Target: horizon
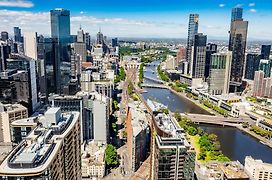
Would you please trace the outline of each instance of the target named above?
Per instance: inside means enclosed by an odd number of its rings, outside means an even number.
[[[98,31],[100,26],[104,34],[110,37],[133,38],[165,38],[169,39],[174,38],[187,38],[187,30],[189,14],[196,13],[200,15],[199,28],[199,32],[203,32],[211,39],[227,40],[230,23],[231,9],[236,6],[244,7],[244,20],[249,21],[249,25],[248,40],[263,40],[272,41],[272,32],[270,31],[272,25],[268,23],[272,17],[272,13],[268,12],[272,7],[271,3],[258,0],[254,1],[240,0],[233,0],[229,1],[225,0],[212,0],[205,4],[198,0],[193,2],[185,1],[181,2],[177,0],[171,0],[166,3],[161,0],[157,1],[153,0],[146,2],[142,0],[138,2],[127,2],[123,0],[112,2],[108,2],[103,4],[97,0],[84,2],[83,0],[72,3],[65,1],[48,0],[46,4],[37,0],[0,0],[0,18],[1,22],[0,29],[5,31],[12,32],[12,27],[19,26],[23,32],[32,31],[45,35],[50,35],[50,21],[49,10],[61,7],[70,11],[71,17],[71,34],[75,34],[81,25],[84,31],[90,33],[93,37]],[[213,17],[213,21],[209,20]],[[142,6],[143,2],[145,6]]]

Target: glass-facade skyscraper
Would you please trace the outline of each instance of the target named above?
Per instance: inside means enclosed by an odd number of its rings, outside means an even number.
[[[244,21],[242,17],[241,18],[242,13],[241,9],[237,10],[235,7],[232,11],[232,18],[230,31],[229,46],[229,51],[232,51],[232,61],[231,65],[230,82],[230,92],[241,92],[242,90],[242,85],[243,69],[245,61],[245,56],[247,37],[248,25],[248,21]]]
[[[70,80],[70,59],[69,46],[68,48],[70,41],[70,12],[69,10],[61,9],[50,10],[51,24],[51,37],[56,45],[57,43],[56,49],[54,48],[56,52],[52,54],[56,54],[52,57],[57,59],[51,60],[55,64],[57,72],[55,72],[55,78],[54,76],[56,87],[56,92],[54,93],[60,94],[64,93],[63,92],[64,87],[67,86]]]
[[[261,58],[264,59],[269,59],[271,49],[271,45],[262,45],[261,50]]]
[[[191,64],[192,58],[192,48],[194,40],[195,34],[199,33],[198,32],[199,15],[197,14],[190,14],[189,18],[188,33],[187,46],[186,59],[188,63],[189,61],[189,64]],[[189,73],[191,71],[189,68],[189,72],[185,72],[185,74]],[[190,68],[191,65],[189,65]]]
[[[232,12],[231,21],[242,20],[243,20],[243,8],[239,7],[236,7],[232,9]]]

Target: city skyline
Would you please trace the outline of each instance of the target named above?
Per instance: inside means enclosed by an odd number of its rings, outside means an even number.
[[[199,32],[203,32],[211,39],[222,39],[227,40],[230,23],[230,18],[231,7],[240,6],[244,8],[244,19],[249,21],[249,25],[248,40],[267,40],[272,39],[272,33],[268,31],[270,30],[268,22],[272,15],[269,11],[272,7],[271,3],[258,1],[235,0],[229,1],[223,0],[219,1],[215,0],[210,1],[204,4],[199,1],[192,3],[186,1],[182,2],[175,0],[166,3],[162,1],[156,1],[152,0],[147,2],[141,0],[136,3],[123,1],[108,2],[103,4],[96,0],[89,2],[82,2],[74,4],[64,1],[60,1],[50,0],[45,4],[36,0],[29,1],[25,0],[0,0],[0,19],[2,23],[0,26],[1,29],[12,33],[12,26],[20,26],[23,32],[30,31],[35,31],[46,36],[50,36],[50,16],[49,11],[59,7],[67,9],[71,11],[71,33],[74,35],[81,25],[84,30],[89,32],[93,36],[101,26],[102,32],[112,37],[152,38],[186,38],[187,32],[188,14],[197,12],[200,16],[199,25]]]

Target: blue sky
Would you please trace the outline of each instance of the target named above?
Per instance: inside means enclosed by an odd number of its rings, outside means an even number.
[[[49,10],[56,8],[65,8],[71,10],[71,30],[74,34],[81,24],[84,30],[90,32],[93,36],[101,26],[103,33],[108,36],[127,37],[143,37],[186,38],[187,34],[188,13],[196,13],[200,14],[200,25],[199,30],[210,37],[227,38],[230,22],[231,7],[242,6],[244,9],[244,19],[249,21],[249,28],[248,39],[259,39],[272,40],[272,5],[271,0],[205,0],[136,0],[132,1],[126,0],[37,0],[0,0],[0,30],[12,31],[12,26],[20,26],[23,31],[36,31],[41,34],[50,35]]]

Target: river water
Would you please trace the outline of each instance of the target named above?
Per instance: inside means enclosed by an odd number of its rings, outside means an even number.
[[[221,144],[221,149],[225,155],[226,155],[232,160],[237,160],[244,164],[244,156],[251,156],[257,159],[261,159],[265,162],[272,163],[272,149],[262,144],[254,138],[250,136],[245,134],[236,128],[205,125],[200,126],[205,132],[212,133],[217,135]],[[142,95],[145,99],[149,98],[157,101],[167,106],[173,113],[175,111],[202,114],[209,114],[207,112],[186,99],[179,96],[166,89],[148,88],[144,88],[147,92]],[[145,77],[157,78],[156,69],[157,65],[161,62],[155,61],[149,66],[145,67],[145,71],[144,73]],[[151,84],[152,83],[157,83],[153,81],[145,79],[145,83]]]

